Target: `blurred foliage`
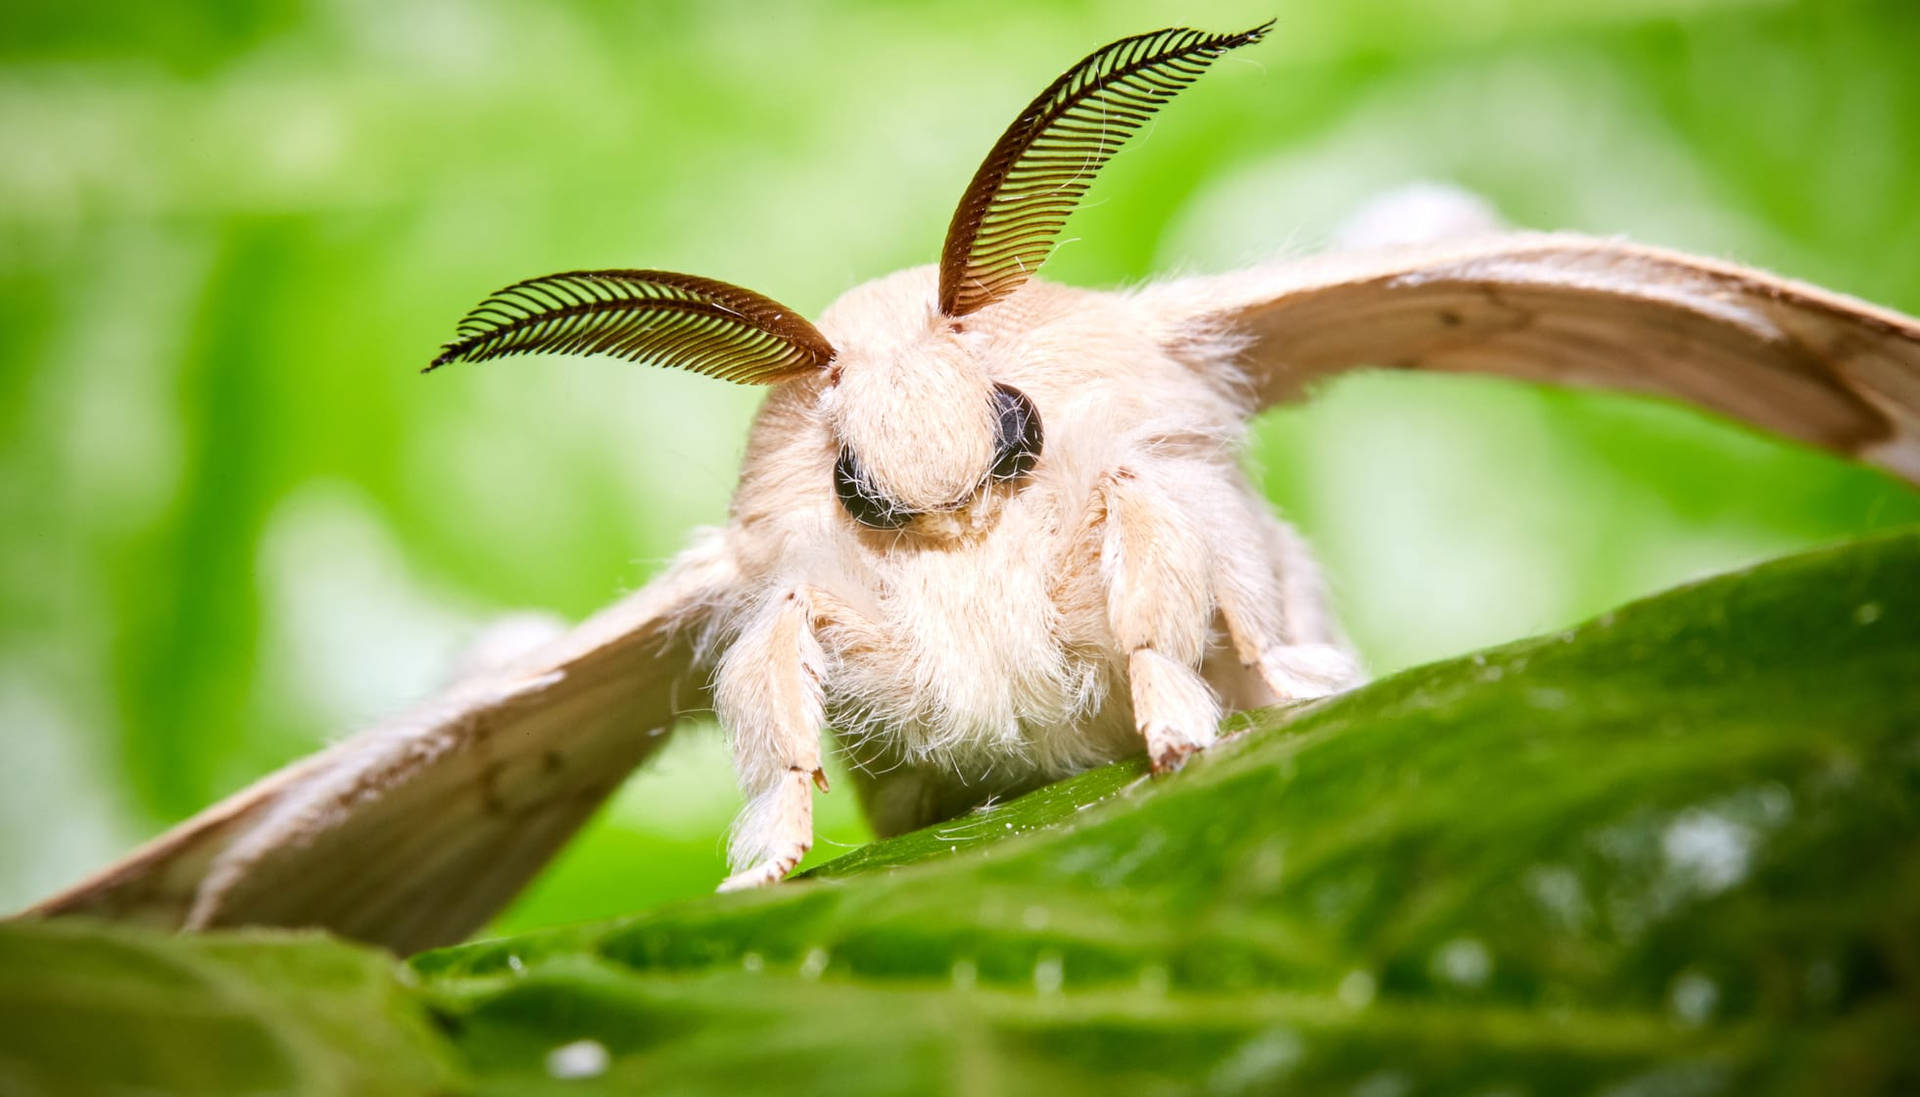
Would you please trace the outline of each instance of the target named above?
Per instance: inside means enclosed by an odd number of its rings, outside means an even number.
[[[143,929],[0,924],[0,1090],[38,1092],[371,1092],[384,1081],[421,1093],[457,1063],[456,1091],[483,1094],[739,1093],[777,1082],[782,1093],[1862,1094],[1908,1092],[1920,1078],[1913,1009],[1920,986],[1912,928],[1920,914],[1920,757],[1910,716],[1920,705],[1920,531],[1779,561],[1625,607],[1585,626],[1403,673],[1329,702],[1238,717],[1241,733],[1162,781],[1125,762],[826,864],[806,883],[667,904],[626,918],[424,953],[391,978],[350,946],[257,934],[157,939]],[[75,1055],[100,1031],[126,1033],[113,1055]],[[359,1065],[365,1090],[339,1085],[341,1064]],[[427,1010],[445,1040],[422,1039]]]
[[[38,925],[0,924],[0,1092],[12,1097],[124,1097],[131,1094],[206,1097],[271,1094],[371,1097],[451,1093],[457,1071],[435,1024],[389,956],[315,934],[245,932],[190,938],[123,926],[60,922]]]
[[[1485,193],[1516,224],[1615,233],[1756,263],[1920,312],[1920,9],[1907,0],[1394,0],[1147,3],[783,4],[501,0],[230,0],[181,6],[12,0],[0,21],[0,569],[0,906],[29,900],[266,770],[429,689],[464,638],[495,613],[532,605],[578,615],[643,582],[695,524],[720,520],[755,392],[607,361],[517,361],[423,378],[413,372],[482,293],[530,273],[600,265],[678,268],[741,282],[812,313],[857,281],[931,259],[963,182],[1011,115],[1057,71],[1101,42],[1177,20],[1220,30],[1280,17],[1270,41],[1201,82],[1107,170],[1047,274],[1096,286],[1308,249],[1370,193],[1416,178],[1450,180]],[[1361,378],[1261,423],[1254,454],[1271,497],[1319,544],[1358,642],[1382,672],[1567,622],[1704,571],[1920,518],[1916,496],[1884,478],[1661,406],[1452,379]],[[571,850],[507,924],[588,918],[704,890],[720,877],[720,835],[738,802],[713,735],[688,735]],[[822,855],[865,837],[847,796],[822,799]]]

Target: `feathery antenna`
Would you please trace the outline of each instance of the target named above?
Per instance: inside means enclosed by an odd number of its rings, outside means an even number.
[[[1195,81],[1226,51],[1261,40],[1274,24],[1270,22],[1243,32],[1218,36],[1187,28],[1170,28],[1117,41],[1089,55],[1045,89],[1000,137],[968,185],[950,224],[940,264],[939,306],[943,315],[959,318],[1003,298],[1023,284],[1047,258],[1060,231],[1097,172],[1159,107]]]
[[[608,354],[640,362],[684,369],[738,383],[773,383],[825,366],[835,354],[832,346],[810,323],[777,302],[729,283],[679,273],[648,270],[572,271],[526,280],[497,291],[468,313],[457,328],[457,336],[422,372],[456,361],[479,361],[523,353]]]

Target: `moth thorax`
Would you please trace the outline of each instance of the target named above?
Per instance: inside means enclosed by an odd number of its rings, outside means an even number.
[[[902,506],[915,511],[935,510],[963,504],[987,477],[995,459],[998,422],[992,384],[977,362],[959,346],[935,344],[905,352],[844,362],[832,398],[832,422],[841,442],[852,454],[872,486]]]

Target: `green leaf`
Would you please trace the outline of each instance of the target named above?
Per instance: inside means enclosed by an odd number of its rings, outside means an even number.
[[[425,953],[396,974],[378,955],[312,937],[250,934],[171,939],[129,929],[49,924],[0,928],[0,1091],[32,1093],[476,1093],[480,1094],[935,1093],[1771,1094],[1901,1091],[1920,1078],[1920,660],[1920,530],[1764,565],[1634,604],[1578,629],[1403,673],[1335,700],[1241,718],[1234,737],[1162,781],[1121,764],[845,857],[775,890],[674,903],[627,918]]]
[[[1170,780],[1144,781],[1137,765],[1115,766],[825,865],[811,882],[666,906],[629,919],[440,951],[415,961],[489,1092],[724,1092],[776,1082],[787,1092],[1255,1092],[1286,1084],[1308,1092],[1826,1092],[1891,1088],[1920,1077],[1913,1019],[1920,983],[1920,535],[1908,534],[1786,560],[1637,603],[1579,629],[1408,672],[1329,703],[1263,715]],[[548,1077],[552,1048],[593,1039],[612,1055],[598,1090]]]
[[[348,946],[316,934],[244,932],[184,938],[126,926],[78,921],[0,924],[0,1092],[10,1097],[81,1097],[159,1094],[272,1094],[351,1097],[448,1092],[457,1072],[443,1038],[413,991],[411,974],[380,952]]]

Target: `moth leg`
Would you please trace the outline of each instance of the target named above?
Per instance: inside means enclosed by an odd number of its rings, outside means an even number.
[[[733,826],[728,858],[733,872],[719,887],[723,891],[772,884],[782,879],[812,847],[812,787],[826,788],[820,741],[825,723],[823,678],[826,658],[817,635],[816,592],[798,587],[763,604],[752,615],[719,662],[714,681],[715,706],[722,726],[728,730],[734,763],[748,802]]]
[[[1101,567],[1106,586],[1109,625],[1121,651],[1127,654],[1130,695],[1136,727],[1144,739],[1153,768],[1162,773],[1178,768],[1189,755],[1215,741],[1220,702],[1198,670],[1207,647],[1213,612],[1207,539],[1170,492],[1124,467],[1107,475],[1098,496],[1102,513]]]
[[[1214,587],[1230,638],[1242,665],[1254,670],[1280,700],[1321,697],[1357,685],[1365,678],[1334,617],[1325,581],[1306,543],[1293,528],[1272,515],[1261,501],[1245,490],[1238,492],[1240,519],[1221,523],[1214,540],[1215,562]]]

